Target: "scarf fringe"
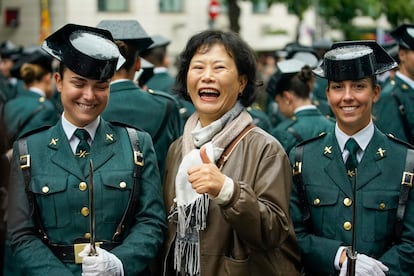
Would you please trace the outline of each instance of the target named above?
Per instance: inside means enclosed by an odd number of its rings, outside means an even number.
[[[206,229],[207,223],[207,219],[209,204],[209,198],[207,194],[203,194],[188,206],[177,206],[178,217],[177,230],[178,236],[175,241],[174,258],[174,267],[176,271],[181,272],[182,269],[183,275],[199,275],[200,268],[199,251],[198,231]],[[196,238],[194,240],[194,233],[195,234]],[[193,233],[193,230],[197,232]]]
[[[185,206],[177,206],[178,217],[178,221],[177,230],[180,237],[184,237],[186,234],[186,230],[194,227],[197,231],[205,229],[207,224],[207,219],[209,204],[209,199],[207,194],[203,194],[203,195],[199,197],[193,202],[189,205]],[[195,219],[192,222],[192,218]]]
[[[190,242],[177,239],[175,244],[174,261],[174,267],[177,272],[183,272],[182,276],[183,275],[191,275],[189,276],[199,275],[200,270],[199,253],[199,242]],[[184,267],[182,267],[182,261],[184,261]],[[183,269],[185,271],[180,271]]]

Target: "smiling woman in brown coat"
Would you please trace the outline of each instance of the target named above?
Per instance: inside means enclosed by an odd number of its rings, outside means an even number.
[[[194,104],[196,111],[188,120],[185,126],[183,136],[174,142],[169,150],[164,181],[164,201],[169,214],[168,228],[164,250],[162,267],[165,275],[298,275],[299,253],[289,213],[289,201],[291,186],[291,170],[288,159],[280,144],[271,136],[259,128],[252,125],[252,119],[243,107],[247,106],[254,100],[255,90],[255,58],[249,46],[233,33],[208,30],[195,35],[190,39],[180,58],[180,64],[176,84],[177,91],[186,92],[184,96]]]

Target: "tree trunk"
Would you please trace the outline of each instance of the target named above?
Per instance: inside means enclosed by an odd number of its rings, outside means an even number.
[[[237,2],[237,0],[229,0],[227,1],[228,5],[228,14],[230,25],[230,30],[235,31],[233,32],[239,33],[240,29],[239,21],[240,13],[241,13],[240,8]]]

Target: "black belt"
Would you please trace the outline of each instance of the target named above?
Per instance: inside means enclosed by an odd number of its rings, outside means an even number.
[[[54,254],[58,258],[63,262],[68,263],[75,263],[75,246],[73,245],[66,245],[50,244],[49,247]],[[120,244],[121,243],[107,242],[103,242],[101,243],[100,243],[99,247],[108,251],[112,250],[114,248]]]

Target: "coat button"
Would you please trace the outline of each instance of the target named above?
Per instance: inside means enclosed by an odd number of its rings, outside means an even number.
[[[343,204],[348,207],[352,205],[352,200],[350,198],[346,198],[343,200]]]
[[[84,234],[84,238],[86,239],[90,239],[91,235],[88,231],[87,233]]]
[[[87,207],[83,207],[81,210],[81,214],[85,217],[89,215],[89,209]]]
[[[126,186],[126,182],[123,181],[119,183],[119,187],[122,189],[125,189],[127,185]]]
[[[49,192],[49,187],[47,186],[43,186],[42,188],[42,192],[46,194],[47,193]]]
[[[352,225],[351,222],[347,221],[343,224],[343,228],[347,231],[351,230],[352,229]]]
[[[317,206],[318,205],[320,204],[320,199],[319,198],[315,198],[313,202],[313,204]]]
[[[386,204],[382,202],[383,203],[380,203],[379,207],[381,210],[385,209],[386,205]]]
[[[85,191],[87,189],[87,185],[86,182],[80,182],[79,185],[79,190],[81,191]]]

